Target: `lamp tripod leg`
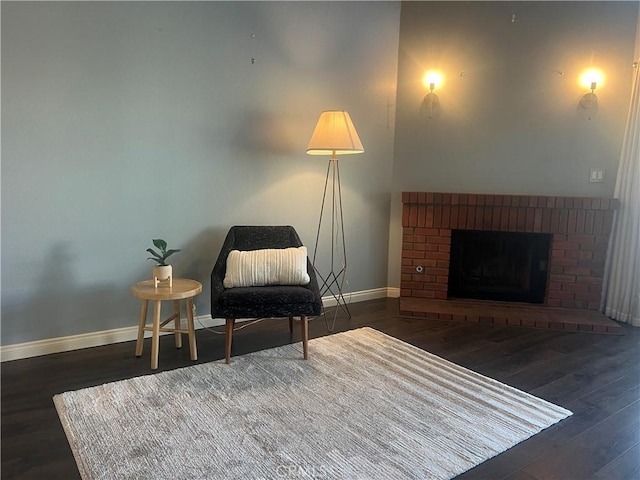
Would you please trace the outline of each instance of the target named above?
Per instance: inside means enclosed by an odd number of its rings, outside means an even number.
[[[320,285],[321,295],[330,294],[335,301],[335,309],[333,313],[332,326],[329,326],[329,320],[325,313],[328,331],[333,331],[338,314],[341,309],[350,320],[351,313],[343,293],[347,264],[346,245],[340,180],[339,165],[335,153],[328,165],[319,220],[313,259],[314,269],[321,280]],[[322,275],[316,266],[317,252],[320,239],[323,218],[329,185],[331,189],[330,195],[331,199],[331,226],[330,270],[327,275]],[[336,260],[342,260],[342,266],[336,267]]]

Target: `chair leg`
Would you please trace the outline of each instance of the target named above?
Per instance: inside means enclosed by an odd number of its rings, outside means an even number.
[[[290,333],[293,333],[293,324],[294,320],[292,316],[290,316],[289,319],[289,325]]]
[[[301,315],[301,328],[303,348],[303,356],[306,361],[308,358],[308,322],[307,317],[303,315],[302,317]]]
[[[228,364],[230,363],[231,353],[232,342],[233,330],[235,322],[235,319],[228,318],[226,321],[225,349],[226,358],[225,359],[225,363]]]

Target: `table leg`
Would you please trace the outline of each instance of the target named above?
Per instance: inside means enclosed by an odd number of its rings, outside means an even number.
[[[142,355],[144,340],[144,328],[146,325],[146,320],[148,304],[148,300],[144,299],[142,302],[140,317],[135,352],[135,356],[139,357]]]
[[[194,326],[193,309],[193,299],[189,297],[186,301],[186,311],[188,327],[188,333],[190,352],[190,356],[191,360],[197,360],[197,352],[195,332]]]
[[[154,316],[153,321],[152,340],[151,363],[151,369],[157,369],[158,367],[159,338],[160,321],[161,309],[161,300],[154,300]]]
[[[181,330],[180,306],[180,301],[175,299],[174,304],[174,314],[176,315],[175,320],[175,325],[174,327],[176,331],[174,332],[176,348],[182,348],[182,335],[179,330]]]

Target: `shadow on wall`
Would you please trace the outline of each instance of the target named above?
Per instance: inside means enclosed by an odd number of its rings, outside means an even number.
[[[65,243],[57,243],[51,248],[39,279],[32,294],[11,304],[11,299],[3,301],[2,316],[2,341],[3,345],[53,338],[111,328],[109,325],[102,325],[102,319],[119,318],[127,318],[132,302],[122,301],[124,295],[129,292],[127,287],[109,283],[101,284],[94,284],[89,288],[79,285],[75,277],[73,267],[74,258],[70,251],[69,245]]]
[[[240,121],[233,137],[234,148],[238,151],[245,151],[251,160],[271,155],[284,156],[294,155],[298,153],[297,130],[300,126],[292,119],[285,121],[282,116],[276,116],[263,111],[253,111]]]
[[[1,345],[8,345],[102,331],[118,328],[136,326],[138,319],[140,302],[130,294],[131,284],[138,280],[151,277],[152,268],[151,261],[144,271],[138,270],[121,282],[111,282],[99,283],[99,279],[90,285],[80,285],[74,273],[73,263],[79,261],[72,255],[69,244],[59,243],[52,247],[32,294],[19,299],[3,299]],[[196,299],[195,303],[198,315],[208,315],[210,302],[210,274],[228,229],[227,227],[205,229],[186,244],[180,246],[182,251],[174,257],[174,275],[199,280],[203,285],[203,291]]]
[[[194,303],[196,307],[197,315],[202,316],[209,315],[210,309],[210,275],[216,261],[222,245],[228,231],[226,227],[207,228],[186,244],[180,246],[181,252],[175,255],[172,262],[175,276],[197,280],[202,283],[203,287],[202,293],[196,297]]]

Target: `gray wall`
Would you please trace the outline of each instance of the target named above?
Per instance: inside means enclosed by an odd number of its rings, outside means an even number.
[[[389,285],[399,285],[399,260],[401,253],[401,191],[429,191],[586,196],[613,196],[630,96],[631,77],[638,9],[638,2],[405,2],[402,7],[398,68],[398,86],[389,259]],[[599,99],[599,112],[590,119],[576,108],[580,98],[587,91],[578,81],[582,70],[596,66],[605,72],[606,82],[595,91]],[[438,68],[446,76],[444,86],[436,91],[441,104],[439,117],[430,119],[420,115],[420,105],[427,91],[422,82],[424,71]],[[588,183],[590,168],[604,169],[604,183]]]
[[[399,285],[401,191],[418,190],[612,196],[628,103],[638,2],[404,2],[385,2],[116,2],[24,3],[2,2],[2,146],[1,341],[3,345],[135,325],[139,304],[129,295],[129,285],[151,275],[145,251],[156,236],[183,250],[172,262],[177,274],[202,280],[206,292],[197,299],[198,314],[208,314],[208,274],[229,225],[293,223],[307,245],[313,245],[327,159],[303,154],[320,111],[343,108],[350,112],[367,151],[340,160],[349,262],[348,291]],[[584,90],[576,80],[581,71],[592,64],[604,70],[608,80],[598,91],[600,110],[590,121],[576,110]],[[425,70],[436,67],[446,75],[446,83],[438,92],[442,106],[439,117],[430,121],[418,115],[426,91],[420,80]],[[602,184],[587,183],[589,168],[603,168],[607,176]]]
[[[208,276],[228,227],[234,224],[293,224],[306,244],[313,246],[327,159],[303,153],[321,110],[348,109],[367,151],[341,160],[347,243],[349,250],[349,292],[384,287],[387,283],[388,230],[394,130],[387,106],[395,94],[400,6],[397,2],[198,2],[2,3],[2,345],[135,325],[139,306],[129,293],[130,284],[150,277],[152,263],[144,260],[152,238],[165,238],[171,247],[184,249],[173,260],[175,274],[202,280],[205,290],[197,301],[198,315],[209,312]]]

